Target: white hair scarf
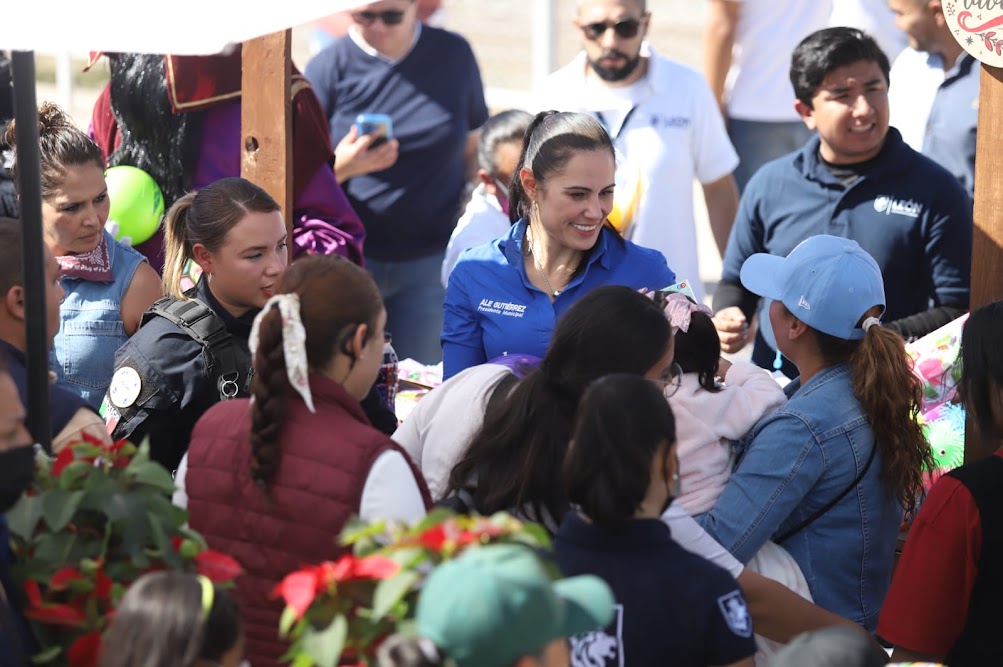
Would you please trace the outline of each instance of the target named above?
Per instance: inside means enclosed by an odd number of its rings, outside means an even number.
[[[249,339],[249,347],[253,358],[258,346],[258,335],[260,322],[273,306],[278,307],[282,322],[283,350],[288,379],[293,388],[297,391],[310,411],[316,413],[309,384],[308,369],[305,347],[305,332],[300,315],[300,302],[297,293],[273,295],[266,303],[254,320]]]

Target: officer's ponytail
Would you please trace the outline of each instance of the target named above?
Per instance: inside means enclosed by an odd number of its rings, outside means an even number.
[[[193,247],[199,243],[209,251],[215,253],[224,245],[228,232],[250,213],[271,213],[281,210],[276,201],[264,190],[250,181],[237,177],[220,179],[194,193],[188,193],[176,201],[165,216],[165,260],[163,276],[164,293],[175,298],[184,298],[181,288],[181,280],[187,261],[194,258]]]
[[[167,213],[164,220],[165,240],[165,261],[162,278],[163,289],[165,294],[176,298],[183,298],[181,287],[181,278],[184,273],[185,264],[192,255],[191,245],[187,239],[188,215],[196,194],[192,192],[185,195],[176,201]]]

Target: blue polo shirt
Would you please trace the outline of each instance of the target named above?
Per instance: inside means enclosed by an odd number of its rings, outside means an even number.
[[[507,353],[520,353],[544,357],[558,318],[580,298],[591,290],[604,285],[622,285],[634,288],[659,289],[675,283],[675,275],[660,252],[635,245],[607,227],[603,228],[582,270],[552,303],[548,295],[531,283],[525,270],[523,244],[527,221],[519,220],[502,239],[463,252],[449,278],[445,300],[442,338],[445,380],[467,368]]]
[[[890,127],[882,150],[853,184],[846,188],[819,159],[820,140],[816,135],[800,150],[767,163],[752,177],[743,193],[723,262],[722,281],[740,284],[741,266],[750,255],[763,252],[784,257],[804,239],[814,235],[827,234],[856,240],[876,261],[882,271],[887,307],[882,321],[891,322],[942,305],[968,306],[969,298],[973,226],[971,202],[957,179],[944,168],[907,146],[896,129]],[[765,299],[760,302],[760,323],[769,322]]]
[[[58,435],[67,425],[80,408],[85,407],[97,413],[96,409],[79,395],[71,391],[60,382],[50,384],[50,419],[52,436]],[[6,341],[0,340],[0,353],[3,357],[7,370],[17,387],[22,404],[27,408],[28,400],[28,382],[25,353]],[[32,434],[36,440],[40,440],[39,434]]]
[[[392,117],[394,137],[400,142],[396,164],[384,170],[351,178],[343,186],[352,206],[366,226],[365,257],[383,261],[410,261],[443,252],[463,207],[466,178],[465,152],[469,133],[483,124],[488,116],[478,64],[467,41],[458,34],[419,24],[420,35],[409,53],[395,63],[363,51],[349,35],[341,38],[309,62],[304,73],[314,89],[329,120],[332,142],[335,146],[347,134],[359,113],[385,113]]]
[[[946,74],[945,79],[937,91],[927,122],[922,152],[956,176],[970,197],[974,200],[974,187],[977,131],[981,66],[971,54],[963,53],[952,68]]]
[[[559,566],[566,576],[592,574],[604,579],[613,591],[617,603],[615,620],[605,629],[571,638],[572,654],[600,658],[599,662],[573,658],[574,665],[594,664],[644,667],[670,664],[674,667],[701,667],[732,664],[752,656],[756,650],[751,619],[743,596],[735,579],[722,568],[686,550],[673,541],[668,525],[656,519],[631,520],[616,528],[602,528],[586,522],[575,512],[569,512],[555,536],[554,545]]]

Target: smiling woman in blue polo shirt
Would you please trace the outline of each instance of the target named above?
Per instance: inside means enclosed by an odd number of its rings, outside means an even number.
[[[579,298],[596,287],[611,284],[658,290],[675,282],[675,276],[660,252],[638,246],[621,238],[606,219],[613,206],[615,160],[613,144],[602,126],[588,114],[548,112],[538,114],[526,133],[516,176],[511,185],[510,215],[514,223],[507,236],[463,253],[450,277],[446,295],[442,338],[445,378],[505,353],[544,355],[557,319]]]

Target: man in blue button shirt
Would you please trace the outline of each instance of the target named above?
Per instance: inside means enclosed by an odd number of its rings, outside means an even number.
[[[909,46],[894,62],[891,72],[895,85],[889,96],[891,124],[902,132],[903,138],[909,145],[940,164],[959,179],[970,197],[974,199],[974,177],[981,68],[973,56],[964,51],[948,26],[941,0],[889,0],[889,6],[895,14],[898,27],[908,36]]]
[[[779,358],[763,303],[739,283],[741,265],[752,254],[764,252],[784,256],[810,235],[827,234],[854,239],[879,263],[888,303],[883,322],[909,339],[920,337],[957,317],[968,308],[973,221],[970,200],[955,176],[907,146],[897,130],[888,126],[888,59],[872,39],[854,28],[828,28],[811,34],[793,51],[791,77],[797,97],[795,107],[808,128],[817,133],[802,149],[765,165],[750,181],[742,197],[725,256],[721,283],[714,299],[715,320],[725,352],[736,352],[751,341],[748,324],[759,307],[760,323],[752,359],[765,368],[781,368],[790,378],[798,374],[793,365]]]

